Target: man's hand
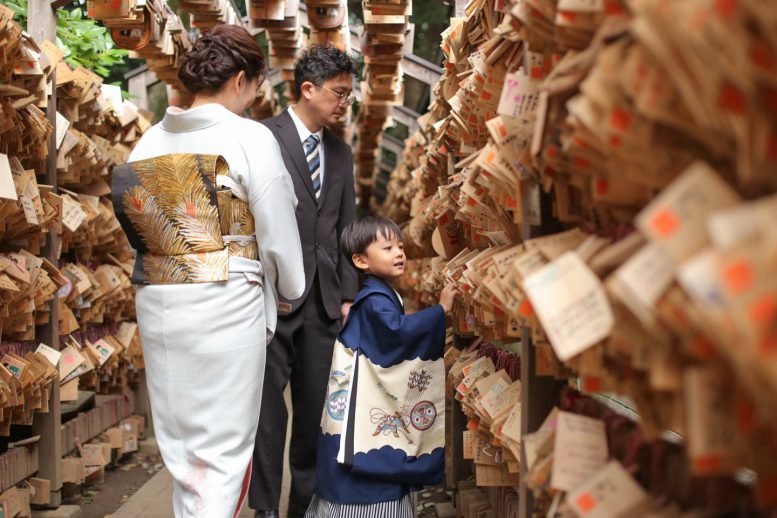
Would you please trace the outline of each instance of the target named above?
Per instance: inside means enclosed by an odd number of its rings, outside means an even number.
[[[341,311],[343,323],[346,321],[351,307],[352,306],[352,302],[343,302],[341,306]]]

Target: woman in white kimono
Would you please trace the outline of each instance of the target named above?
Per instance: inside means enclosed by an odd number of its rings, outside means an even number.
[[[180,79],[195,97],[189,110],[169,107],[163,120],[146,132],[130,156],[130,163],[114,170],[114,202],[125,230],[139,252],[133,280],[138,283],[136,305],[156,435],[164,462],[174,478],[173,506],[176,518],[234,518],[241,508],[246,491],[259,414],[265,365],[266,345],[275,328],[277,293],[290,300],[302,295],[305,281],[295,210],[297,199],[274,136],[263,125],[241,116],[253,102],[266,70],[263,52],[244,28],[224,24],[203,35],[181,60]],[[169,224],[167,235],[152,223],[164,220]],[[204,239],[217,242],[212,248],[198,248]],[[197,234],[209,223],[213,236]],[[195,187],[185,183],[186,174],[194,174]],[[186,221],[202,224],[198,230],[186,226]]]

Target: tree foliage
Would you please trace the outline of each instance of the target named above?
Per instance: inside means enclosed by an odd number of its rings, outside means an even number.
[[[116,48],[107,29],[96,21],[85,17],[82,5],[77,5],[69,9],[62,8],[57,11],[57,44],[65,54],[64,58],[67,63],[73,67],[82,66],[104,77],[109,75],[112,67],[123,63],[128,54],[126,50]],[[4,0],[4,4],[13,10],[15,14],[14,19],[26,28],[27,23],[27,16],[28,0]]]

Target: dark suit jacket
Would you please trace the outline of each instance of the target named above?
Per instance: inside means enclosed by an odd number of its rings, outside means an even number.
[[[299,134],[289,113],[286,109],[278,116],[260,121],[272,131],[279,143],[283,159],[293,182],[298,202],[296,213],[302,249],[306,279],[306,287],[302,297],[293,301],[281,299],[279,314],[283,314],[284,304],[290,304],[293,313],[309,295],[314,277],[318,273],[321,293],[327,315],[334,320],[342,317],[340,307],[343,301],[350,301],[354,299],[358,290],[358,280],[357,273],[340,251],[339,242],[342,231],[355,217],[355,196],[352,148],[325,127],[323,134],[323,147],[325,167],[322,190],[319,201],[315,198],[312,182]]]

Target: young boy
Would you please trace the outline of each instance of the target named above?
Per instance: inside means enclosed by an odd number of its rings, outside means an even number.
[[[438,407],[444,399],[444,369],[441,365],[445,339],[445,314],[451,310],[456,290],[451,283],[442,290],[439,304],[405,316],[402,299],[390,284],[404,274],[405,262],[401,230],[395,223],[382,217],[368,216],[355,221],[345,228],[341,237],[341,252],[366,276],[336,343],[318,443],[316,493],[304,518],[410,518],[414,515],[408,492],[442,481],[444,465],[443,419],[436,420]],[[366,398],[368,413],[363,410]]]

